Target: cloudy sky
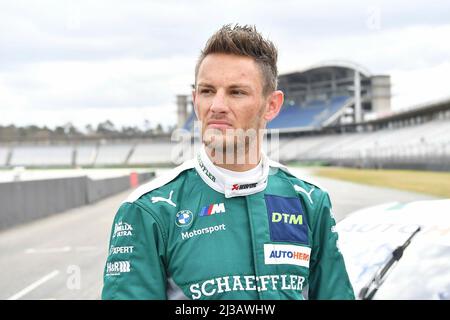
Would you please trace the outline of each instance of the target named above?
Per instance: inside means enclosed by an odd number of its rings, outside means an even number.
[[[102,0],[90,1],[60,0],[50,1],[0,0],[0,125],[45,125],[53,127],[70,121],[80,128],[88,124],[94,125],[109,119],[119,127],[125,125],[143,125],[145,118],[153,125],[161,123],[165,126],[176,124],[175,94],[189,94],[196,60],[207,38],[222,25],[228,23],[253,24],[279,47],[279,73],[302,69],[322,61],[333,60],[349,60],[364,66],[374,74],[390,74],[392,83],[392,106],[397,110],[450,96],[450,1],[356,1],[261,1],[215,1],[135,0],[128,1]]]

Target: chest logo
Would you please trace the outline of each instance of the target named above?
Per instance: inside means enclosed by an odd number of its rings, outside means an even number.
[[[191,225],[193,221],[194,217],[192,212],[188,210],[181,210],[176,214],[176,218],[175,222],[177,226],[182,227],[187,227]]]
[[[305,212],[299,198],[295,197],[287,197],[271,195],[265,195],[265,199],[267,210],[271,241],[288,242],[299,244],[309,244],[308,235],[308,224],[307,224]]]
[[[200,216],[208,216],[213,215],[217,213],[225,213],[225,207],[224,203],[219,203],[217,204],[212,204],[208,206],[203,207],[200,212],[199,215]]]
[[[163,202],[165,202],[175,207],[176,207],[176,205],[171,199],[173,194],[173,190],[172,190],[169,195],[169,198],[157,197],[152,197],[151,199],[152,203]]]

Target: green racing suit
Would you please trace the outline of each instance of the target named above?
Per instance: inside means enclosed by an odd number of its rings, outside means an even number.
[[[316,185],[309,183],[294,176],[282,165],[270,160],[263,154],[261,162],[262,170],[254,178],[240,181],[225,175],[215,167],[202,149],[194,159],[188,161],[164,175],[136,189],[120,207],[114,219],[110,240],[109,253],[105,266],[102,299],[267,299],[354,299],[354,293],[346,271],[345,263],[337,245],[338,235],[334,230],[335,223],[328,194]]]

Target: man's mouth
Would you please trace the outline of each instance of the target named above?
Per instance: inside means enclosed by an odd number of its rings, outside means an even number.
[[[228,129],[233,128],[233,127],[230,122],[218,120],[212,120],[207,122],[207,129],[215,129],[224,130]]]

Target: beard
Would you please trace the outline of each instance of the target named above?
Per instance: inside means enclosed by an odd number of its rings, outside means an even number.
[[[257,114],[253,117],[251,122],[244,128],[231,128],[223,131],[217,128],[211,129],[205,129],[202,134],[202,140],[214,163],[219,164],[257,164],[259,160],[259,142],[262,141],[261,130],[265,127],[263,119],[263,115],[266,107],[262,104]]]
[[[204,131],[203,138],[203,142],[211,157],[214,164],[257,164],[259,159],[259,146],[258,130],[253,128],[247,129],[228,129],[224,132],[218,129],[209,129]]]

